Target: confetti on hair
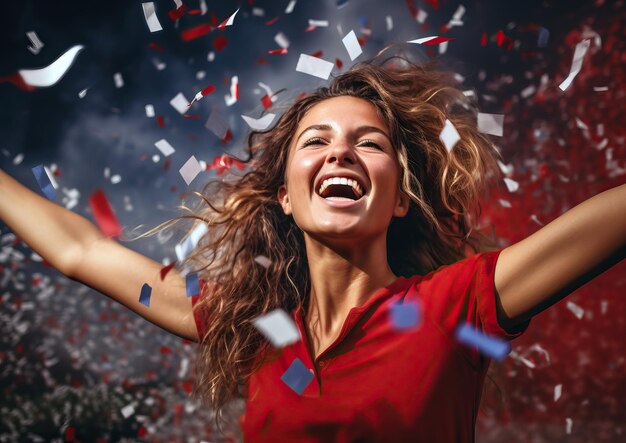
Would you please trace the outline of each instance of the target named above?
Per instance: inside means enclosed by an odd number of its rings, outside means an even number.
[[[189,256],[200,240],[208,232],[208,228],[207,224],[202,222],[197,225],[186,239],[179,243],[175,247],[175,251],[178,261],[182,262]]]
[[[461,139],[459,134],[452,122],[450,120],[446,119],[444,126],[442,130],[439,135],[440,139],[446,148],[448,152],[451,152],[456,144]]]
[[[41,190],[49,200],[54,200],[56,197],[56,188],[59,186],[55,186],[54,180],[43,165],[38,165],[34,167],[33,166],[32,171]]]
[[[327,80],[334,66],[334,64],[323,59],[305,54],[300,54],[300,56],[296,67],[296,71],[311,75],[320,78]]]
[[[227,170],[229,170],[234,166],[243,171],[245,165],[244,163],[236,159],[225,154],[215,157],[211,165],[207,165],[207,170],[217,169],[217,175],[220,176]]]
[[[52,86],[58,82],[68,71],[76,59],[77,55],[84,49],[84,45],[76,45],[68,50],[48,66],[38,69],[23,69],[18,71],[18,74],[26,85],[34,87],[47,87]]]
[[[144,283],[141,289],[139,300],[139,302],[147,307],[151,306],[150,305],[151,292],[152,290],[151,286],[146,283]]]
[[[89,198],[89,202],[94,218],[102,233],[107,237],[115,237],[121,235],[121,227],[117,218],[104,192],[100,189],[94,192]]]
[[[436,45],[453,40],[455,39],[451,37],[435,36],[430,36],[428,37],[420,38],[415,40],[407,41],[407,43],[412,43],[426,45]]]
[[[263,255],[259,255],[254,258],[254,260],[255,262],[262,266],[266,269],[268,269],[271,264],[271,260],[267,257]]]
[[[504,359],[507,356],[511,349],[510,344],[500,339],[486,335],[476,330],[468,324],[461,324],[456,331],[456,338],[462,343],[469,346],[476,346],[481,353],[493,359],[500,360]]]
[[[35,55],[39,54],[39,53],[44,46],[44,44],[39,38],[36,32],[34,31],[29,31],[25,33],[27,37],[30,41],[32,45],[33,46],[28,46],[27,48],[31,53]]]
[[[151,33],[157,32],[163,29],[156,14],[154,2],[143,2],[142,5],[144,15],[146,23]]]
[[[294,322],[284,310],[280,309],[276,309],[253,320],[254,325],[272,344],[275,348],[281,348],[296,342],[300,340],[300,334]]]
[[[300,396],[313,379],[314,377],[313,371],[305,366],[300,359],[296,358],[281,377],[281,380],[294,391]]]
[[[477,113],[477,125],[480,132],[496,136],[503,136],[503,130],[504,114],[497,114]]]
[[[407,302],[405,303],[394,303],[390,305],[390,311],[389,311],[393,328],[400,331],[404,331],[414,329],[421,323],[421,316],[419,306],[417,302]]]
[[[568,76],[565,79],[559,86],[562,91],[566,90],[580,71],[583,63],[584,57],[590,46],[591,40],[587,39],[582,41],[577,44],[574,53],[572,62]]]
[[[567,301],[566,304],[566,308],[571,312],[581,321],[584,315],[584,309],[579,306],[573,302],[571,301]]]
[[[186,276],[186,293],[188,298],[194,296],[199,295],[200,291],[199,286],[199,279],[197,273],[191,273]]]
[[[342,39],[342,43],[343,43],[350,57],[351,61],[354,61],[363,52],[355,33],[353,29]]]
[[[179,170],[179,172],[182,177],[187,185],[190,185],[191,183],[197,176],[202,170],[202,168],[196,158],[192,155]]]

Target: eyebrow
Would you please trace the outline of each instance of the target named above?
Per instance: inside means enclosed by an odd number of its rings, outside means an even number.
[[[390,137],[388,136],[386,132],[379,128],[374,126],[368,125],[361,125],[356,130],[357,135],[370,132],[375,132],[379,133],[383,135],[390,141],[391,141]],[[299,140],[306,132],[314,130],[327,131],[332,130],[331,126],[327,124],[315,124],[317,125],[312,125],[303,130],[297,138],[296,144]]]

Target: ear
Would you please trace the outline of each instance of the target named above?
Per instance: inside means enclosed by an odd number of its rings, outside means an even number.
[[[285,184],[283,184],[279,187],[277,196],[285,214],[287,215],[291,215],[292,214],[291,207],[288,194],[287,192],[287,188]]]
[[[398,196],[396,201],[396,205],[394,209],[394,217],[404,217],[408,213],[410,202],[409,198],[402,190],[398,190]]]

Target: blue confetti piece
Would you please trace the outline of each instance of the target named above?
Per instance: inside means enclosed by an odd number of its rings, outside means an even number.
[[[408,302],[403,304],[395,303],[390,306],[390,314],[393,327],[398,330],[405,330],[417,327],[421,320],[419,306],[417,302]]]
[[[146,283],[144,283],[143,287],[142,287],[140,295],[139,302],[140,303],[148,307],[150,306],[150,300],[152,288]]]
[[[193,274],[188,274],[186,277],[186,285],[187,297],[191,297],[199,294],[200,293],[199,286],[199,281],[198,274],[196,273],[191,273]]]
[[[43,165],[39,165],[32,168],[32,171],[40,188],[49,200],[54,200],[56,197],[56,191],[49,178],[47,174]]]
[[[296,358],[281,377],[281,380],[299,395],[300,395],[314,378],[314,374],[304,365],[300,359]]]
[[[541,27],[538,35],[538,39],[537,46],[541,48],[546,47],[549,39],[550,33],[548,29]]]
[[[368,20],[367,16],[360,16],[359,18],[359,22],[362,27],[367,27],[368,25]]]
[[[493,359],[502,360],[508,355],[511,349],[511,345],[504,340],[488,336],[476,330],[466,323],[458,327],[456,331],[456,336],[459,341],[464,344],[478,347],[481,353]]]

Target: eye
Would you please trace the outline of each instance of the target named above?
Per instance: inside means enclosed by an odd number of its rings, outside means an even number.
[[[360,142],[359,141],[359,145],[364,146],[372,147],[376,148],[380,150],[384,150],[384,148],[374,141],[369,139],[367,139]]]
[[[314,137],[305,141],[302,146],[305,147],[312,145],[318,145],[324,143],[324,141],[322,138],[318,137]]]

